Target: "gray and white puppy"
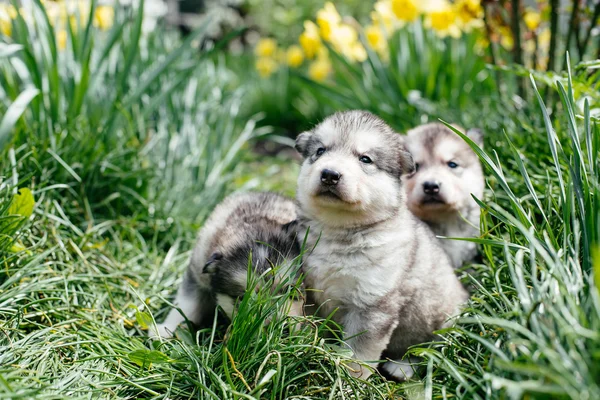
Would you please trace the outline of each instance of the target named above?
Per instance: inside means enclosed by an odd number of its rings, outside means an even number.
[[[417,217],[426,222],[437,236],[466,238],[479,236],[480,208],[471,195],[482,198],[484,187],[484,177],[481,165],[477,156],[464,140],[442,123],[430,123],[415,128],[409,131],[404,143],[415,161],[415,171],[405,177],[408,207]],[[455,268],[461,267],[465,263],[473,260],[477,253],[476,244],[466,241],[440,239],[440,243],[451,259]],[[470,129],[465,133],[482,148],[483,136],[479,129]]]
[[[290,284],[295,284],[295,277],[288,267],[300,252],[294,227],[296,216],[296,206],[293,200],[273,193],[241,193],[230,196],[217,206],[201,230],[188,268],[176,296],[175,302],[189,320],[198,325],[203,326],[212,323],[216,304],[220,306],[231,319],[234,310],[235,300],[245,293],[247,285],[249,257],[251,253],[253,272],[259,275],[278,265],[276,280],[289,279]],[[173,308],[162,324],[158,325],[158,334],[162,337],[170,337],[178,325],[184,321],[184,316]],[[300,315],[302,311],[302,304],[292,304],[289,315]]]
[[[296,147],[304,159],[298,179],[297,196],[300,207],[299,223],[301,227],[310,227],[303,264],[307,294],[319,309],[319,314],[326,316],[336,309],[333,319],[343,326],[348,345],[352,348],[355,358],[377,365],[376,361],[386,357],[397,360],[404,355],[409,346],[427,341],[435,337],[432,332],[445,326],[447,319],[458,311],[468,296],[455,275],[449,260],[429,228],[408,210],[401,178],[404,173],[413,169],[413,160],[403,146],[403,139],[375,115],[361,110],[333,114],[310,131],[302,133],[297,137]],[[388,361],[382,367],[399,380],[411,376],[413,371],[408,361],[393,362]],[[372,372],[367,368],[352,366],[353,374],[367,378]]]

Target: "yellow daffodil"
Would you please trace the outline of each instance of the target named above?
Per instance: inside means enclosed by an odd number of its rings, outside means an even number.
[[[371,19],[374,26],[378,26],[384,28],[387,34],[391,33],[394,28],[394,24],[396,20],[392,7],[392,0],[379,0],[374,5],[374,11],[371,12]]]
[[[367,58],[367,54],[366,50],[363,45],[359,42],[357,41],[351,46],[349,59],[352,61],[364,62]]]
[[[442,37],[451,36],[455,38],[460,37],[461,33],[460,29],[456,23],[456,14],[450,4],[446,4],[444,7],[440,7],[437,11],[431,12],[426,16],[425,22],[425,26],[434,30],[438,36]]]
[[[469,32],[474,29],[483,27],[483,9],[479,0],[459,0],[454,4],[454,8],[457,19],[464,31]]]
[[[310,78],[316,81],[321,82],[327,78],[331,72],[332,68],[331,64],[328,58],[323,57],[319,57],[319,58],[311,63],[309,67],[308,73]]]
[[[476,39],[475,45],[474,48],[477,54],[481,56],[486,54],[488,50],[490,45],[489,41],[487,37],[483,35],[478,35]]]
[[[422,15],[423,14],[427,14],[431,12],[438,11],[439,9],[447,7],[449,3],[448,0],[420,0],[418,4],[418,8]]]
[[[305,21],[304,24],[305,31],[299,36],[299,41],[305,55],[309,59],[313,59],[323,45],[319,36],[319,31],[317,26],[311,21]]]
[[[345,24],[339,24],[332,32],[330,39],[331,44],[335,50],[346,58],[351,61],[364,61],[366,58],[366,51],[362,45],[358,40],[358,32],[352,26]]]
[[[0,4],[0,33],[6,36],[11,36],[12,32],[12,20],[17,17],[17,12],[13,6],[8,4]]]
[[[392,10],[394,14],[398,19],[402,21],[409,22],[416,20],[420,13],[420,11],[415,1],[413,0],[392,0],[391,3]]]
[[[523,16],[523,17],[525,24],[530,31],[536,31],[538,28],[541,22],[541,14],[538,12],[532,9],[527,9]]]
[[[278,66],[275,60],[269,57],[259,57],[255,63],[255,67],[261,77],[266,78],[270,76],[274,72],[275,72]]]
[[[507,27],[501,27],[497,29],[500,36],[500,42],[501,46],[505,48],[507,50],[512,50],[512,49],[514,45],[514,41],[511,30]]]
[[[58,4],[54,2],[43,2],[45,10],[49,20],[52,25],[57,25],[57,24],[66,22],[68,18],[68,14],[66,8],[63,4]]]
[[[544,49],[548,49],[550,41],[551,37],[551,32],[549,28],[545,28],[540,32],[538,36],[539,46]]]
[[[329,51],[327,47],[323,46],[321,46],[318,50],[316,54],[316,58],[319,59],[329,59]]]
[[[335,48],[340,50],[344,48],[349,47],[358,40],[358,33],[354,28],[349,25],[345,24],[341,24],[333,30],[329,40],[334,47]]]
[[[379,52],[384,50],[387,46],[387,42],[384,34],[381,28],[375,25],[367,25],[364,31],[366,39],[369,44],[374,50]]]
[[[292,45],[287,49],[286,56],[286,61],[288,66],[295,68],[299,66],[303,63],[304,57],[303,51],[300,47],[296,45]]]
[[[94,25],[100,29],[105,30],[109,29],[113,25],[114,21],[114,9],[109,6],[98,6],[94,13]]]
[[[68,38],[67,31],[63,29],[56,31],[56,42],[58,50],[62,50],[66,49],[67,45],[67,40]]]
[[[259,57],[270,57],[274,56],[277,50],[277,44],[275,40],[271,38],[261,38],[258,42],[255,48],[255,54]]]
[[[65,3],[58,3],[64,9],[61,13],[61,21],[68,15],[69,21],[74,29],[78,27],[83,27],[87,25],[91,6],[89,3],[82,1],[78,1],[74,3],[73,2]]]
[[[317,23],[320,29],[321,36],[324,40],[329,41],[333,30],[341,23],[341,17],[338,12],[333,3],[327,1],[322,9],[317,12]]]

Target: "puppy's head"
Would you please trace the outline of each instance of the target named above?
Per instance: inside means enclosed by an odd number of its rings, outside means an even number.
[[[402,174],[413,170],[413,162],[411,156],[404,148],[403,139],[379,118],[370,113],[362,111],[350,111],[333,114],[310,131],[300,134],[296,141],[296,148],[303,156],[304,160],[298,179],[297,198],[301,207],[306,214],[327,226],[338,227],[358,227],[382,221],[392,216],[403,203],[404,195],[400,179]]]
[[[211,286],[215,294],[217,302],[231,319],[233,312],[233,306],[238,298],[244,295],[248,287],[249,267],[256,290],[264,285],[268,285],[274,289],[283,285],[294,285],[296,278],[296,274],[294,261],[298,258],[300,251],[294,226],[295,222],[281,226],[275,223],[249,227],[246,235],[235,242],[216,249],[208,259],[203,269],[203,273],[210,275]]]
[[[431,222],[440,222],[473,204],[472,194],[480,198],[484,188],[484,177],[479,159],[465,141],[440,122],[423,125],[409,131],[405,143],[415,162],[415,171],[406,177],[407,203],[412,212],[423,220]],[[482,148],[483,136],[481,131],[477,129],[470,129],[465,133]]]

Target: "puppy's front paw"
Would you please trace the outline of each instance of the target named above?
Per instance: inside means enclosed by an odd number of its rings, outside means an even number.
[[[389,361],[384,363],[382,367],[384,371],[399,381],[404,381],[409,379],[413,376],[415,372],[412,365],[410,361],[399,361]]]
[[[346,365],[352,377],[357,378],[365,379],[365,380],[370,376],[372,375],[372,371],[369,367],[353,362],[350,363]]]

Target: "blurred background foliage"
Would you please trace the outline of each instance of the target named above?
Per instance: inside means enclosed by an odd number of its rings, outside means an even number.
[[[592,1],[578,1],[573,3],[460,0],[456,1],[432,0],[417,2],[410,0],[381,0],[373,3],[371,10],[361,18],[339,12],[334,3],[327,3],[304,22],[304,29],[295,44],[281,43],[273,31],[264,31],[254,48],[256,70],[261,77],[294,87],[294,80],[300,79],[305,83],[299,87],[318,99],[319,107],[310,109],[303,93],[278,89],[276,96],[295,95],[283,104],[298,104],[295,109],[316,119],[337,109],[365,108],[380,115],[402,132],[412,126],[442,117],[467,126],[486,124],[482,128],[497,130],[502,126],[494,119],[484,117],[523,108],[532,100],[532,93],[522,77],[532,72],[546,71],[552,81],[554,71],[564,69],[563,57],[557,61],[556,56],[569,51],[574,62],[597,59],[599,50],[597,21],[600,13],[600,6]],[[268,101],[257,106],[268,114],[271,106]],[[278,124],[272,117],[269,124],[285,128],[289,121]],[[492,109],[499,105],[510,108],[503,111]],[[593,70],[588,77],[593,81],[598,79]],[[284,83],[278,75],[291,76]]]

